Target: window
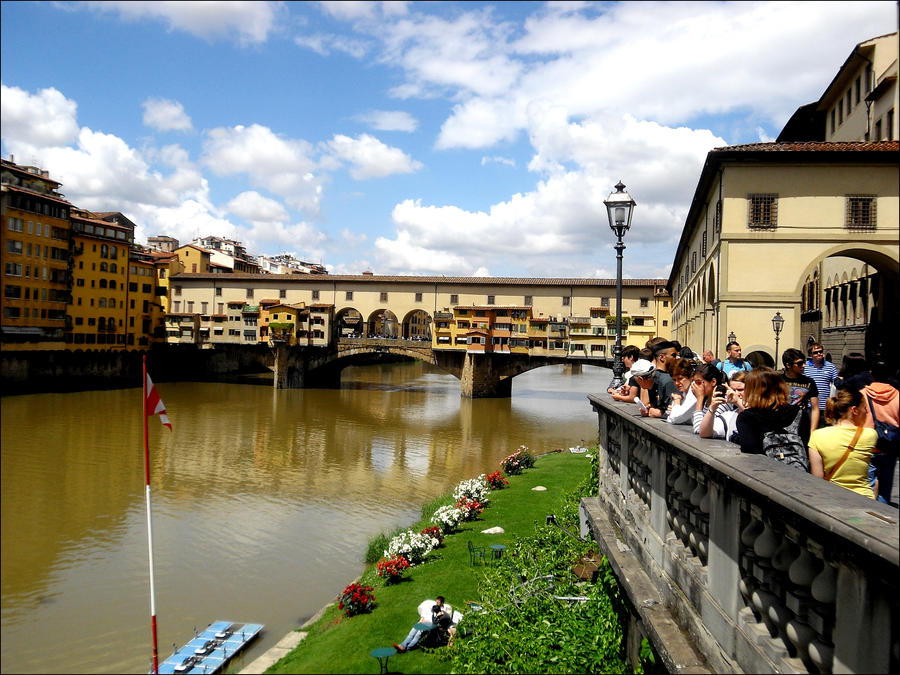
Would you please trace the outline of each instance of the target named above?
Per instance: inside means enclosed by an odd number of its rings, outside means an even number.
[[[663,327],[667,327],[668,325],[668,320],[663,320],[662,323]]]
[[[777,223],[777,194],[750,194],[748,197],[749,211],[748,218],[748,226],[751,228],[763,229],[776,227]]]
[[[893,127],[894,123],[894,109],[890,108],[886,114],[887,141],[894,141]]]
[[[220,287],[216,287],[215,292],[215,296],[220,297],[222,294],[222,288]]]
[[[459,302],[458,295],[456,294],[451,294],[450,297],[450,304],[453,305],[457,305]]]
[[[843,103],[844,102],[840,101],[837,103],[838,121],[838,125],[841,125],[843,122]]]
[[[663,306],[664,308],[668,308],[669,304],[669,302],[667,301],[663,301]]]
[[[386,292],[380,292],[380,302],[387,302],[388,300],[388,293]]]
[[[852,93],[849,88],[846,95],[846,110],[848,118],[850,116],[852,108]]]
[[[279,292],[279,298],[286,298],[287,292],[286,294],[286,289],[280,289]]]
[[[345,294],[345,300],[350,301],[354,300],[353,299],[353,291],[346,291]]]
[[[423,301],[423,295],[421,292],[417,292],[416,294],[415,292],[415,302],[419,303]]]
[[[246,291],[246,297],[247,299],[251,299],[253,298],[254,290],[251,288],[247,288]]]
[[[610,298],[608,297],[601,297],[601,307],[607,307],[607,309],[610,305]]]
[[[882,140],[882,121],[880,118],[875,125],[875,131],[873,140],[878,141]]]
[[[488,295],[487,298],[487,304],[490,305],[494,305],[495,303],[495,296],[493,295]]]
[[[21,314],[20,308],[16,307],[4,307],[4,318],[8,318],[15,319],[20,318]]]
[[[845,226],[849,229],[875,229],[876,225],[876,200],[874,195],[846,195],[846,207]]]
[[[562,299],[562,305],[565,306],[569,306],[570,304],[570,297],[568,296],[563,296]]]
[[[177,285],[173,287],[173,295],[178,296],[182,295],[182,286],[178,285]]]
[[[866,66],[865,75],[865,89],[866,93],[870,93],[872,89],[872,65],[870,64]]]
[[[174,301],[173,304],[173,312],[178,314],[181,310],[181,301]]]
[[[16,240],[7,240],[7,252],[14,254],[23,254],[23,242]]]
[[[194,307],[194,302],[192,301],[187,301],[186,304],[186,312],[189,313],[193,313]]]
[[[5,266],[5,274],[9,276],[22,276],[22,272],[23,268],[22,264],[17,263],[7,262]]]
[[[142,293],[147,294],[153,293],[152,292],[152,285],[150,284],[142,284]]]
[[[320,291],[318,290],[313,290],[312,293],[312,300],[319,300],[320,298]]]
[[[695,273],[696,272],[697,264],[697,252],[692,250],[691,255],[691,274]]]
[[[524,296],[524,305],[529,307],[534,305],[533,304],[533,296],[529,295],[525,295],[527,296]]]
[[[705,229],[702,235],[701,252],[701,257],[705,259],[707,255],[707,233]]]
[[[208,303],[206,302],[201,302],[201,314],[205,314],[204,315],[208,313]]]
[[[4,296],[7,298],[17,299],[22,298],[21,287],[16,285],[7,285],[4,289]]]
[[[161,279],[165,279],[167,276],[167,270],[163,269],[160,269],[159,274],[159,278]]]
[[[649,298],[645,297],[641,297],[640,300],[640,307],[643,308],[647,308],[649,304]]]
[[[23,232],[23,221],[18,218],[8,218],[8,230],[16,232]]]
[[[855,83],[855,103],[858,105],[861,101],[861,76],[858,76]]]

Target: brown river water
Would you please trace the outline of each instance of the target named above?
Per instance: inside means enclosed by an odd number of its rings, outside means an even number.
[[[149,420],[156,594],[160,661],[192,637],[192,631],[218,619],[265,623],[265,633],[229,669],[236,672],[321,608],[362,571],[367,542],[376,534],[415,522],[423,504],[451,490],[458,481],[498,469],[498,461],[524,443],[535,453],[595,441],[597,420],[585,396],[606,389],[611,371],[586,365],[581,375],[564,372],[562,366],[546,367],[515,377],[511,399],[461,399],[458,380],[421,362],[346,368],[340,390],[274,390],[270,384],[158,383],[174,431]],[[14,396],[2,398],[2,672],[107,673],[149,671],[152,654],[140,388],[124,390]]]

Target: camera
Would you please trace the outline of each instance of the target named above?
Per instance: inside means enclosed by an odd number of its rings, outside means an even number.
[[[719,384],[721,385],[717,385],[715,389],[715,393],[721,396],[725,396],[727,391],[727,387],[723,384]]]

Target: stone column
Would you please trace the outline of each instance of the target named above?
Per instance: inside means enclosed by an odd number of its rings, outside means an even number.
[[[461,395],[468,398],[499,398],[511,396],[512,377],[501,379],[494,366],[493,356],[489,354],[466,354],[463,365],[461,380]]]

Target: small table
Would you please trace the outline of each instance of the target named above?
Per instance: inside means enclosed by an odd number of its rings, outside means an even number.
[[[507,549],[507,545],[498,544],[494,544],[489,546],[491,550],[492,554],[492,560],[496,559],[497,560],[501,559],[503,555],[503,552]]]
[[[370,651],[370,655],[379,660],[380,674],[385,674],[389,672],[388,667],[388,661],[389,657],[397,654],[397,650],[392,647],[382,647]]]

